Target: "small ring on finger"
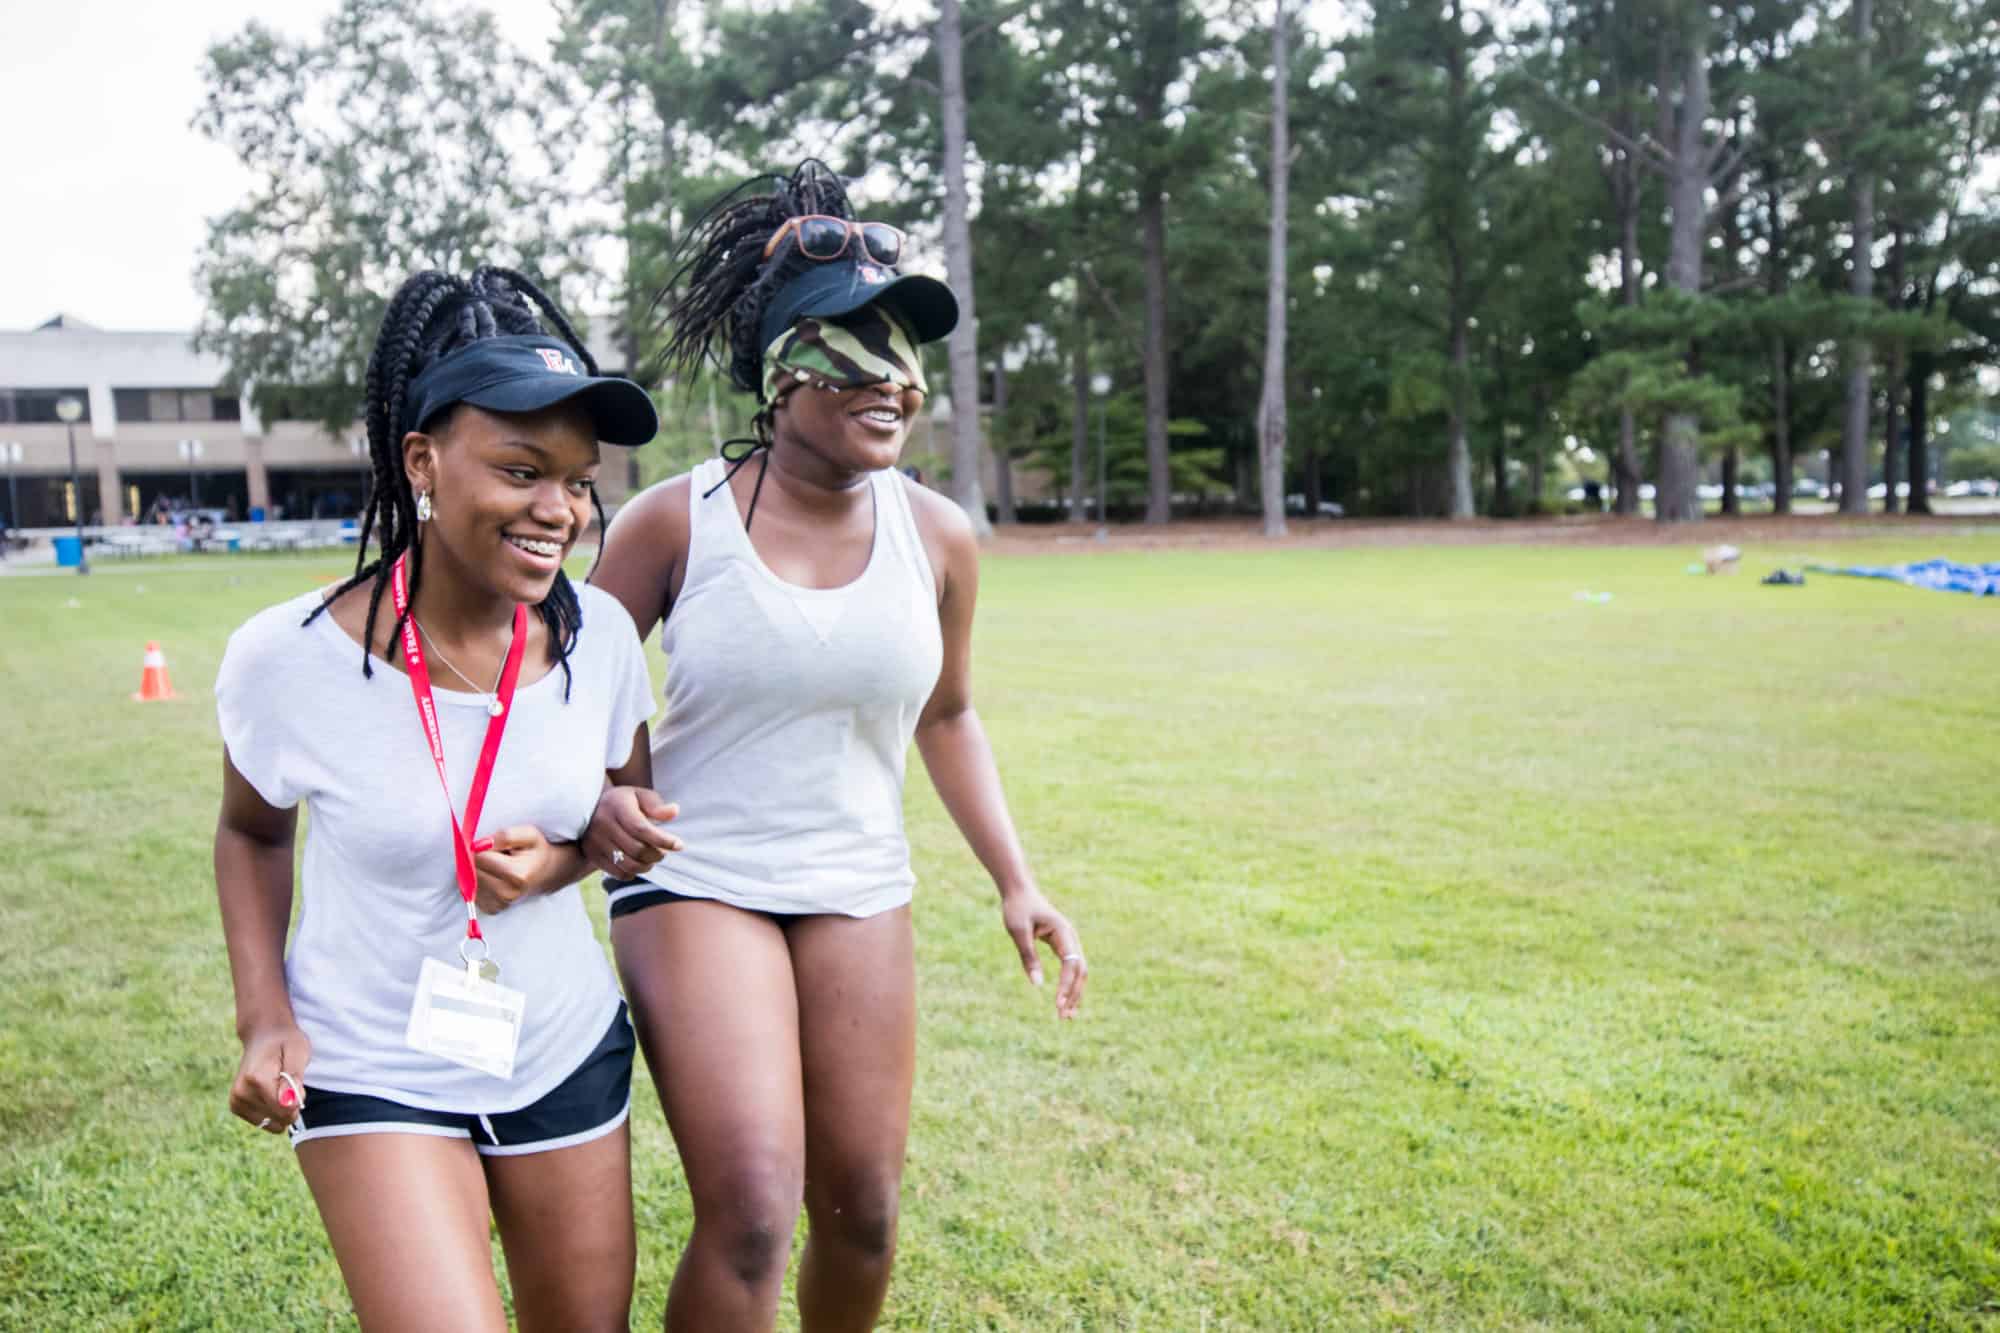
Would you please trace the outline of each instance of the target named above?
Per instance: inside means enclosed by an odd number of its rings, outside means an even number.
[[[611,863],[614,868],[622,865],[625,859],[625,855],[621,849],[615,848],[611,851],[610,859]]]
[[[267,1116],[260,1120],[257,1126],[258,1130],[269,1130],[273,1122],[272,1118]]]
[[[1066,963],[1071,962],[1081,963],[1085,961],[1085,957],[1081,952],[1061,955],[1061,961]]]

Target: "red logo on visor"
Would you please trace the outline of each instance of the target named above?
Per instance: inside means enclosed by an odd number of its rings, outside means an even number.
[[[573,375],[580,373],[572,360],[560,351],[543,348],[537,350],[542,360],[553,371]]]

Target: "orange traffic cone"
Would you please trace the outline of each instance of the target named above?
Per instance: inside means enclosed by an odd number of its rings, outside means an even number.
[[[158,641],[148,641],[143,660],[142,681],[140,691],[132,696],[135,701],[160,701],[176,697],[171,684],[165,658]]]

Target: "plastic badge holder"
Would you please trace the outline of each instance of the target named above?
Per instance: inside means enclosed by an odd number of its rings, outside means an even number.
[[[501,1079],[512,1077],[525,1007],[526,994],[480,977],[473,965],[454,966],[430,957],[425,959],[406,1032],[406,1043],[413,1048]]]

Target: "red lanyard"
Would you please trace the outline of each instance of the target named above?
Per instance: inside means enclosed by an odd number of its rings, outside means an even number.
[[[509,716],[526,644],[527,608],[519,605],[515,607],[511,642],[496,693],[500,711],[491,717],[468,796],[463,824],[451,804],[442,739],[426,660],[413,618],[408,615],[409,602],[406,578],[406,556],[399,556],[391,570],[391,589],[395,610],[402,620],[401,643],[413,695],[451,816],[457,881],[467,911],[467,940],[483,940],[476,914],[476,872],[465,829],[477,828],[485,796]]]

